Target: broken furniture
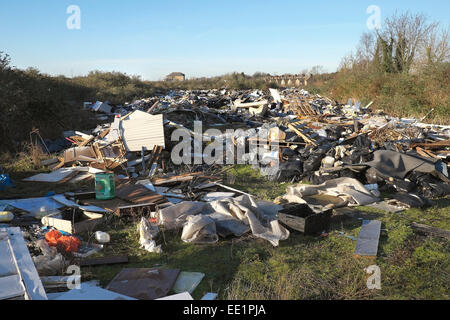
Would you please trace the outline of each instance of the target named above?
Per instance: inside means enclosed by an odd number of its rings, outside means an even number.
[[[54,214],[46,216],[42,218],[42,224],[48,227],[52,227],[70,234],[75,234],[85,232],[90,232],[94,231],[95,227],[99,224],[105,220],[103,214],[96,213],[85,211],[81,211],[75,222],[73,218],[64,219],[60,214]]]

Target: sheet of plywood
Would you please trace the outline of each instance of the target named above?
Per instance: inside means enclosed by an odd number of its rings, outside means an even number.
[[[149,190],[142,185],[136,184],[125,184],[117,187],[115,193],[117,197],[123,200],[129,201],[135,204],[150,203],[156,203],[165,202],[164,197],[155,192]]]
[[[77,175],[79,172],[79,170],[75,168],[61,168],[59,169],[54,171],[50,173],[43,173],[35,175],[34,176],[23,179],[23,181],[34,182],[39,182],[56,183],[60,182],[69,177]]]
[[[64,152],[64,160],[65,164],[69,164],[75,161],[96,161],[96,155],[92,147],[88,146],[90,147],[80,146],[82,147],[75,147],[68,149],[67,148]]]
[[[92,205],[85,206],[77,204],[77,203],[68,199],[64,196],[64,195],[60,194],[52,197],[52,199],[61,204],[67,207],[73,207],[80,208],[81,210],[93,212],[102,213],[107,213],[108,211],[109,210]]]

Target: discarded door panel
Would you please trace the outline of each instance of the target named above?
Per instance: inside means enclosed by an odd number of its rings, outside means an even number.
[[[163,115],[151,115],[145,112],[139,111],[137,110],[120,122],[121,134],[125,148],[129,152],[134,152],[141,151],[143,148],[148,151],[152,150],[155,145],[165,147],[163,120]]]

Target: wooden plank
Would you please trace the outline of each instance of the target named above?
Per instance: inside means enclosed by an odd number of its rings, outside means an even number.
[[[113,256],[98,258],[89,259],[85,259],[81,260],[80,265],[81,266],[93,266],[100,265],[113,264],[128,263],[128,256],[126,255],[123,255],[119,256]]]
[[[237,100],[236,102],[235,100],[234,107],[237,108],[253,108],[262,106],[268,104],[268,100],[256,101],[258,102],[243,103]]]
[[[59,162],[59,159],[57,158],[53,158],[51,159],[41,160],[41,165],[48,166]]]
[[[162,150],[162,148],[161,146],[157,146],[154,153],[149,166],[150,171],[149,173],[149,177],[152,177],[154,174],[155,173]]]
[[[106,137],[109,133],[111,129],[112,128],[108,128],[104,130],[99,134],[100,139],[101,138],[102,139]]]
[[[155,192],[149,190],[145,187],[141,185],[135,184],[136,185],[128,184],[124,184],[116,187],[116,197],[117,197],[123,200],[129,201],[135,204],[152,203],[156,203],[165,202],[163,197]]]
[[[61,168],[65,165],[64,160],[64,158],[62,157],[58,157],[59,163],[55,165],[52,165],[50,168],[50,170],[55,171]]]
[[[298,135],[306,142],[311,144],[315,146],[317,146],[317,144],[305,135],[299,130],[291,124],[288,124],[288,128],[295,132]]]
[[[166,184],[170,184],[172,183],[190,181],[194,179],[195,176],[199,176],[203,174],[203,172],[193,172],[195,173],[190,173],[164,178],[158,178],[153,180],[153,185],[157,186]]]
[[[148,203],[122,206],[117,208],[114,213],[117,216],[129,216],[134,214],[141,215],[147,215],[151,213],[152,212],[156,211],[156,208],[157,204],[152,202]],[[157,198],[155,196],[155,201],[159,202],[161,203],[166,201],[165,198],[161,197]]]
[[[450,231],[433,227],[427,226],[428,225],[419,224],[414,222],[411,224],[411,228],[415,231],[419,233],[427,234],[431,234],[431,235],[443,238],[450,239]]]
[[[72,179],[75,175],[77,175],[81,172],[77,170],[72,168],[62,168],[57,170],[50,173],[42,173],[23,179],[23,181],[39,182],[54,183],[63,183],[67,181]]]
[[[130,204],[131,203],[117,198],[106,200],[99,200],[94,198],[92,199],[87,199],[82,201],[83,204],[99,206],[98,207],[104,208],[112,212],[115,212],[119,207],[126,206]]]
[[[159,105],[159,100],[155,102],[147,111],[147,113],[151,114],[154,109]]]
[[[442,149],[446,147],[450,147],[450,139],[447,140],[430,143],[413,143],[411,144],[411,148],[418,147],[420,147],[428,149]]]
[[[376,257],[377,254],[379,238],[381,230],[381,221],[375,220],[363,220],[362,226],[358,238],[354,254],[357,256],[363,256]]]
[[[420,148],[421,147],[416,147],[416,152],[421,156],[426,158],[431,157],[426,153],[425,153],[424,149]]]
[[[65,195],[68,198],[73,198],[76,200],[82,200],[91,199],[95,199],[96,195],[96,192],[94,191],[90,192],[66,192]]]
[[[93,141],[95,137],[94,136],[90,136],[89,139],[87,139],[78,145],[81,146],[79,147],[85,146],[89,143]]]

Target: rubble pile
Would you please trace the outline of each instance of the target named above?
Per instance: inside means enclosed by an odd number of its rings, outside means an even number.
[[[380,112],[372,112],[370,106],[349,100],[347,104],[339,104],[326,97],[311,94],[302,89],[291,88],[280,91],[271,88],[268,92],[257,90],[178,90],[118,106],[105,102],[85,103],[84,107],[111,121],[95,128],[90,132],[67,132],[65,138],[71,145],[61,150],[57,158],[41,161],[51,171],[28,177],[25,181],[77,185],[81,182],[95,179],[95,190],[80,190],[38,198],[0,200],[1,211],[5,212],[1,227],[20,226],[28,232],[26,237],[35,266],[40,275],[51,276],[59,275],[68,262],[85,262],[88,256],[102,249],[110,241],[84,242],[80,235],[84,232],[92,232],[111,215],[139,222],[137,231],[142,249],[157,254],[164,251],[158,230],[182,230],[181,240],[191,243],[215,243],[226,237],[238,237],[249,233],[276,246],[293,232],[298,231],[313,235],[328,231],[331,217],[337,208],[368,205],[392,212],[429,205],[430,199],[447,196],[450,192],[448,165],[450,154],[450,126],[427,125],[420,120],[392,118]],[[272,202],[258,200],[255,196],[225,185],[222,180],[229,164],[249,163],[270,180],[297,183],[288,187],[285,195]],[[184,149],[183,159],[190,163],[176,163],[172,155],[180,140],[173,139],[176,129],[188,135],[190,148]],[[204,151],[220,140],[211,163],[205,162]],[[373,255],[373,247],[367,252],[363,245],[357,246],[357,255]],[[115,293],[138,298],[118,284]],[[379,228],[378,223],[367,223],[367,228]],[[178,275],[178,269],[171,277],[171,287]],[[391,194],[391,199],[383,199],[383,194]],[[10,182],[0,187],[14,187]],[[201,122],[201,129],[197,128],[196,120]],[[108,240],[108,234],[98,234]],[[150,294],[144,297],[160,298]]]

